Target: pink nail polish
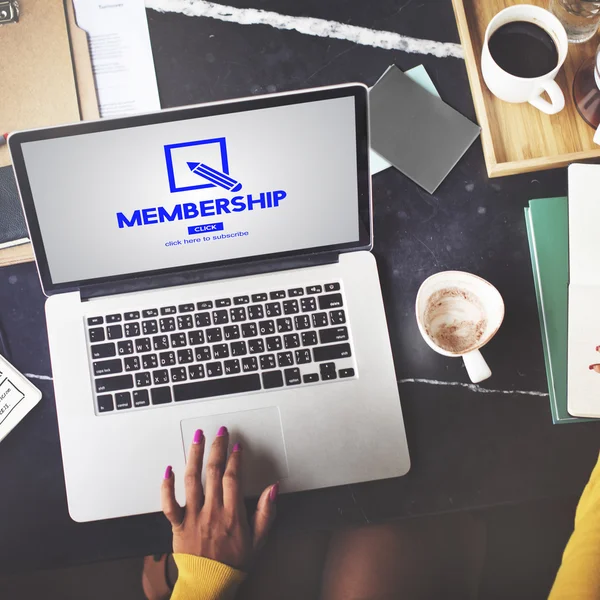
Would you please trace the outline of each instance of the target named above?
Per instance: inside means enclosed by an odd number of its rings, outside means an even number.
[[[195,431],[195,432],[193,440],[193,444],[198,444],[202,441],[203,437],[203,431],[200,429],[199,429]]]
[[[240,452],[242,449],[242,447],[240,443],[238,442],[237,441],[233,447],[232,451],[233,453],[238,452]]]
[[[279,491],[279,482],[278,482],[274,485],[273,485],[269,493],[269,497],[271,502],[275,503],[277,499]]]
[[[169,465],[166,469],[164,476],[165,481],[166,480],[170,479],[170,478],[172,474],[172,466]]]
[[[217,437],[221,437],[227,435],[228,431],[226,427],[225,426],[221,426],[218,431],[217,433]]]

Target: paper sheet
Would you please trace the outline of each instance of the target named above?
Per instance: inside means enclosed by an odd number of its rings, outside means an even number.
[[[405,72],[405,74],[432,94],[440,98],[440,96],[432,81],[423,65],[420,65]],[[371,176],[388,168],[393,165],[372,149],[370,151],[370,164]]]
[[[161,109],[145,8],[143,0],[74,0],[77,24],[88,33],[97,94],[101,117],[119,117]]]

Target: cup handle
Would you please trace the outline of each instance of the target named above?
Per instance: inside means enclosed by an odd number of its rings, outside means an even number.
[[[489,378],[492,373],[484,358],[479,350],[474,350],[462,356],[469,377],[473,383],[478,383]]]
[[[542,82],[542,85],[550,98],[551,102],[549,102],[539,95],[529,100],[529,103],[544,113],[551,115],[558,113],[564,108],[565,104],[564,94],[558,84],[553,80]]]

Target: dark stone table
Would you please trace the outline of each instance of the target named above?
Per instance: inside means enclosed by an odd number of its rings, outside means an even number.
[[[404,478],[282,496],[280,500],[278,526],[285,529],[334,527],[432,513],[578,495],[598,455],[600,430],[597,424],[552,425],[523,210],[530,198],[565,195],[567,187],[566,169],[488,180],[478,140],[433,196],[426,193],[393,168],[374,177],[375,252],[379,265],[413,468]],[[444,100],[471,119],[475,117],[463,60],[392,51],[260,25],[249,25],[147,11],[161,98],[164,107],[351,81],[373,84],[391,62],[404,70],[423,63]],[[55,566],[163,551],[169,547],[170,533],[161,514],[77,525],[68,517],[53,392],[51,380],[34,380],[45,394],[41,403],[0,445],[0,570]],[[431,351],[419,336],[414,316],[414,299],[420,282],[432,273],[447,269],[465,269],[495,283],[506,301],[506,320],[484,353],[495,374],[481,386],[494,392],[472,391],[461,360],[444,358]],[[289,0],[236,0],[236,5],[275,11],[285,15],[310,16],[432,40],[458,42],[450,0],[388,0],[375,3],[344,0],[293,2]],[[14,365],[25,373],[51,376],[44,316],[44,300],[33,263],[0,269],[0,319],[8,335]]]

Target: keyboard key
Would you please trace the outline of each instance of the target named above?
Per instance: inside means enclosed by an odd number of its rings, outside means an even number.
[[[310,327],[310,319],[308,315],[302,315],[294,317],[294,325],[296,330],[302,330],[309,329]]]
[[[305,384],[308,383],[314,383],[319,381],[319,376],[316,372],[311,374],[307,374],[303,375],[303,381]]]
[[[134,311],[130,312],[125,312],[124,317],[125,321],[128,321],[140,319],[140,315],[139,311]]]
[[[336,310],[329,313],[331,325],[337,325],[344,324],[346,321],[345,313],[344,310]]]
[[[211,301],[204,301],[202,302],[198,302],[197,305],[197,310],[205,310],[212,309],[213,307],[213,302]]]
[[[221,362],[212,362],[206,364],[206,372],[208,377],[215,377],[220,376],[223,374]]]
[[[317,343],[317,335],[315,331],[309,331],[307,332],[303,332],[301,335],[302,341],[302,345],[305,346],[309,346],[316,345]]]
[[[275,356],[272,354],[268,354],[260,357],[260,366],[262,370],[274,369],[276,366]]]
[[[240,305],[247,304],[251,301],[250,300],[249,296],[245,295],[246,296],[238,296],[233,298],[234,305]]]
[[[313,285],[315,286],[310,286],[306,288],[306,293],[309,294],[317,294],[322,292],[322,287],[319,285]]]
[[[134,371],[138,371],[140,368],[140,359],[136,355],[132,357],[126,357],[123,362],[124,362],[125,370],[127,372]]]
[[[200,331],[193,331],[188,333],[189,344],[193,346],[203,344],[205,340],[203,331],[198,330]]]
[[[245,321],[247,317],[246,316],[246,309],[243,307],[238,307],[230,309],[230,316],[231,322],[236,322]]]
[[[259,367],[257,358],[254,356],[249,356],[251,357],[246,357],[242,359],[242,372],[250,372],[258,370]]]
[[[167,369],[159,369],[152,372],[153,380],[153,385],[159,385],[169,383],[169,375]]]
[[[281,304],[277,302],[272,302],[265,305],[265,315],[268,317],[276,317],[281,315]]]
[[[329,361],[341,358],[347,358],[351,356],[351,351],[350,344],[346,343],[338,344],[314,348],[313,351],[314,361],[316,362]]]
[[[104,319],[101,315],[96,317],[91,317],[87,319],[88,326],[102,325],[104,323]]]
[[[331,362],[327,363],[320,364],[320,375],[322,380],[331,380],[337,378],[335,363]]]
[[[95,385],[97,393],[128,389],[133,388],[133,380],[132,375],[122,375],[111,377],[100,378],[95,380]]]
[[[177,312],[175,306],[171,306],[167,307],[164,307],[160,309],[160,314],[164,316],[165,315],[169,315],[174,314]]]
[[[324,289],[325,292],[331,292],[340,290],[340,284],[336,282],[337,283],[331,283],[325,284]]]
[[[221,359],[229,357],[229,346],[225,343],[223,344],[216,344],[212,346],[213,351],[213,355],[215,359]]]
[[[225,299],[220,299],[215,301],[215,306],[218,308],[223,307],[227,307],[231,306],[231,299],[229,298],[223,298]]]
[[[159,360],[161,366],[172,366],[176,364],[175,352],[171,351],[166,352],[159,353]]]
[[[171,389],[168,387],[159,387],[151,390],[152,405],[160,405],[170,403],[172,400],[171,393]]]
[[[120,358],[98,362],[93,362],[93,370],[95,376],[107,375],[117,374],[122,372],[123,368],[121,359]]]
[[[138,338],[135,342],[135,349],[137,353],[143,353],[152,351],[152,346],[151,342],[149,338]]]
[[[167,318],[162,318],[159,320],[160,326],[160,330],[162,333],[175,331],[176,328],[175,323],[175,319],[172,317],[165,317]]]
[[[194,348],[195,357],[196,361],[200,362],[202,361],[206,361],[211,359],[211,354],[210,347],[206,346],[201,347]]]
[[[353,368],[348,368],[344,369],[340,369],[339,374],[339,378],[344,378],[353,377],[355,373]]]
[[[192,303],[186,303],[188,304],[183,304],[178,306],[178,311],[181,313],[185,313],[194,312],[195,308],[194,304]]]
[[[142,317],[144,318],[157,317],[159,313],[157,309],[148,309],[142,311]]]
[[[343,304],[342,294],[338,293],[320,296],[318,298],[319,309],[322,310],[341,307]]]
[[[186,314],[185,315],[181,315],[177,317],[177,326],[178,330],[185,330],[194,328],[194,323],[192,315]]]
[[[296,350],[295,353],[296,364],[303,364],[310,363],[312,360],[310,350],[306,349],[302,349],[300,350]]]
[[[253,294],[251,297],[252,302],[263,302],[267,301],[268,297],[266,293],[261,293],[257,294]]]
[[[160,336],[156,336],[152,338],[154,351],[155,350],[159,350],[168,349],[169,347],[169,341],[167,336],[162,335]]]
[[[138,337],[140,334],[140,327],[139,323],[135,322],[136,323],[126,323],[124,327],[125,337]]]
[[[211,322],[210,313],[206,312],[201,312],[203,313],[199,313],[195,314],[195,321],[196,327],[203,327],[210,326]]]
[[[216,325],[227,324],[229,321],[228,313],[227,310],[215,310],[217,311],[213,311],[212,315],[213,319],[213,323]]]
[[[176,334],[171,334],[170,339],[171,347],[174,348],[184,347],[187,346],[187,339],[185,333],[178,333]]]
[[[135,373],[135,381],[136,387],[147,387],[151,385],[151,378],[150,373],[146,372]]]
[[[270,292],[270,296],[269,294],[271,300],[281,299],[286,297],[286,295],[285,291],[281,290],[280,291],[276,291]]]
[[[328,320],[327,313],[321,312],[319,313],[314,313],[312,316],[312,320],[314,328],[315,327],[324,327],[328,325]]]
[[[96,328],[94,328],[89,330],[89,338],[91,343],[100,342],[104,341],[105,339],[105,333],[104,328],[100,327]]]
[[[240,338],[240,329],[238,325],[231,325],[223,328],[224,340],[235,340]]]
[[[252,354],[256,354],[265,352],[264,351],[264,344],[263,340],[259,338],[260,339],[254,339],[249,341],[248,344],[249,352]]]
[[[107,327],[107,335],[108,339],[119,339],[123,337],[123,330],[121,325],[112,325]]]
[[[311,312],[316,310],[317,309],[316,302],[315,298],[311,297],[307,298],[302,298],[300,304],[302,312]]]
[[[158,359],[156,354],[148,354],[143,356],[142,357],[142,365],[144,369],[153,369],[157,367],[158,367]]]
[[[288,317],[283,317],[285,318],[280,318],[276,320],[277,325],[277,329],[278,333],[283,333],[293,331],[293,324],[292,319]]]
[[[109,323],[114,323],[119,322],[123,319],[121,314],[112,314],[106,316],[106,322]]]
[[[283,387],[283,379],[282,372],[278,370],[262,373],[262,377],[263,385],[264,389],[271,389],[279,387]]]
[[[321,344],[326,344],[334,342],[348,340],[348,332],[347,327],[343,326],[344,327],[336,327],[328,329],[321,329],[319,332],[319,339]]]
[[[240,341],[236,342],[232,342],[230,345],[231,349],[231,356],[242,356],[247,354],[247,347],[245,341]]]
[[[189,377],[190,380],[194,380],[201,379],[205,377],[204,366],[202,365],[193,365],[188,367]]]
[[[258,374],[249,374],[209,381],[197,382],[189,382],[185,384],[175,385],[173,389],[175,401],[183,401],[206,398],[224,395],[261,390],[260,378]]]
[[[300,369],[296,368],[292,368],[290,369],[285,369],[284,372],[286,385],[290,386],[291,385],[298,385],[302,382],[300,373]]]
[[[213,343],[222,341],[223,337],[221,328],[210,328],[212,329],[207,329],[205,333],[206,339],[208,343]]]
[[[280,350],[283,348],[281,336],[272,336],[266,338],[266,347],[269,352]]]
[[[115,401],[117,410],[127,409],[132,407],[131,395],[130,392],[121,392],[115,394]]]
[[[125,341],[118,342],[117,347],[119,356],[120,355],[126,355],[133,354],[134,352],[134,348],[133,341],[129,340]]]
[[[98,411],[101,413],[113,411],[114,409],[113,397],[109,394],[110,395],[102,395],[97,397],[98,407]]]
[[[291,297],[303,296],[304,292],[303,288],[294,288],[289,290],[288,291],[288,296]]]
[[[177,351],[177,358],[178,364],[186,364],[194,362],[194,354],[191,348],[184,348],[186,349],[181,349]]]
[[[294,333],[292,334],[283,335],[284,339],[284,347],[287,349],[292,349],[300,347],[300,338],[298,334]]]
[[[275,332],[275,325],[273,320],[265,320],[267,321],[263,321],[259,322],[259,330],[261,335],[267,335],[274,334]]]
[[[146,321],[142,321],[142,331],[144,335],[150,335],[154,334],[158,332],[158,324],[156,320],[150,320]]]
[[[263,308],[261,305],[255,305],[248,307],[248,318],[251,320],[256,320],[261,319],[264,317],[264,313]]]
[[[240,363],[238,359],[232,359],[224,361],[224,371],[226,375],[232,375],[237,374],[241,372],[241,368]]]
[[[110,343],[99,344],[91,346],[92,359],[108,358],[116,355],[116,347],[114,343],[110,342]]]
[[[294,364],[292,352],[281,352],[277,354],[277,361],[279,367],[285,367],[290,366]]]
[[[134,407],[138,407],[149,406],[150,402],[148,390],[143,389],[141,390],[137,390],[133,392],[133,401]]]
[[[171,381],[174,383],[183,381],[187,380],[187,372],[185,367],[176,367],[170,369],[171,377]]]
[[[283,311],[285,315],[296,314],[299,312],[299,305],[297,300],[293,299],[294,300],[288,300],[283,302]]]

